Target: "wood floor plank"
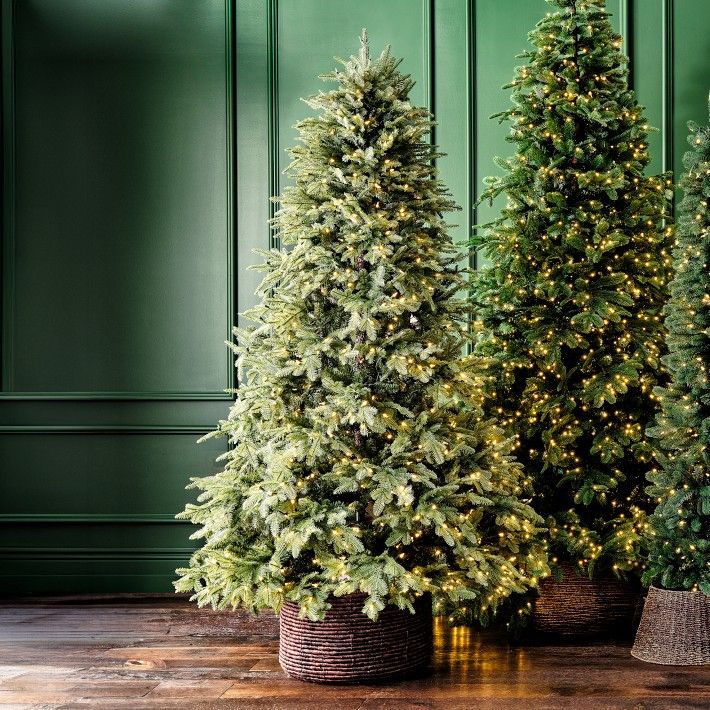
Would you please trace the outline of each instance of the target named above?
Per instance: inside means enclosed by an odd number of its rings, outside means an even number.
[[[364,699],[373,692],[374,688],[370,686],[325,685],[297,682],[283,677],[278,679],[273,679],[268,683],[251,680],[234,682],[222,697],[226,699],[232,698],[255,699],[269,699],[278,700],[284,698],[300,698],[305,704],[310,702],[352,698]]]
[[[160,683],[143,681],[109,681],[102,680],[98,681],[83,681],[71,686],[66,689],[73,697],[90,698],[136,698],[145,696],[156,687]]]
[[[207,699],[215,699],[219,698],[233,685],[233,681],[227,680],[178,680],[170,679],[159,683],[146,696],[147,699],[160,698],[198,698],[202,700]]]
[[[24,691],[0,690],[0,707],[4,710],[7,705],[22,704],[41,704],[45,705],[49,704],[53,705],[65,703],[70,701],[77,697],[77,696],[64,691],[37,690],[29,691]]]

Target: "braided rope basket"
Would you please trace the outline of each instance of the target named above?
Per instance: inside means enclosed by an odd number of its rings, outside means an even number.
[[[532,628],[539,634],[562,637],[578,637],[631,636],[642,598],[637,586],[631,582],[618,579],[611,575],[591,579],[577,574],[572,565],[561,564],[563,579],[547,578],[541,582],[538,596],[533,603]]]
[[[695,665],[710,664],[710,598],[701,592],[665,590],[650,586],[641,620],[631,654],[638,659],[652,663],[668,665]]]
[[[429,663],[432,651],[432,617],[430,597],[423,597],[415,603],[416,615],[389,605],[384,609],[375,623],[361,612],[366,596],[360,592],[348,595],[329,599],[331,607],[327,612],[324,620],[315,622],[299,617],[299,606],[291,602],[285,602],[280,614],[279,663],[288,676],[306,681],[322,683],[356,683],[388,680],[413,675],[424,670]]]

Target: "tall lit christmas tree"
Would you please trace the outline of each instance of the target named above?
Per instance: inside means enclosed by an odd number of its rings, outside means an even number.
[[[475,285],[482,329],[476,351],[494,358],[498,365],[495,411],[500,413],[508,430],[519,439],[516,454],[534,480],[536,510],[549,520],[552,561],[571,562],[582,572],[611,568],[619,574],[636,569],[649,502],[642,488],[652,452],[643,434],[658,405],[652,390],[662,377],[660,359],[664,348],[661,316],[670,270],[670,229],[664,226],[669,196],[666,176],[646,177],[644,171],[649,163],[647,125],[629,83],[619,35],[614,34],[602,0],[548,0],[559,8],[542,19],[529,37],[533,46],[512,82],[513,107],[499,116],[510,123],[515,156],[500,162],[505,174],[489,179],[485,198],[507,197],[499,220],[484,227],[476,242],[492,260]]]
[[[323,618],[330,598],[358,591],[368,594],[363,611],[374,619],[387,604],[410,609],[415,598],[430,591],[441,607],[460,609],[462,614],[484,616],[511,592],[522,591],[547,568],[544,551],[535,540],[535,528],[543,521],[518,497],[525,495],[522,469],[509,455],[511,445],[492,419],[481,416],[486,363],[460,356],[468,335],[469,306],[462,297],[468,281],[460,271],[461,254],[454,248],[442,215],[454,207],[434,168],[435,148],[426,141],[433,122],[426,109],[412,106],[408,97],[414,83],[387,51],[371,62],[364,37],[361,53],[327,78],[338,86],[307,101],[318,114],[299,123],[300,145],[292,150],[292,186],[285,189],[275,224],[284,249],[266,252],[260,304],[247,314],[256,325],[236,332],[240,383],[235,404],[214,435],[227,436],[231,445],[219,474],[192,482],[202,493],[181,516],[201,526],[195,536],[204,540],[177,584],[177,590],[193,591],[198,604],[279,608],[285,600],[297,602],[309,619]]]
[[[710,217],[710,128],[691,123],[689,141],[692,148],[684,157],[686,172],[681,181],[684,196],[680,204],[680,215],[676,246],[673,253],[675,274],[670,286],[670,300],[665,308],[668,352],[664,359],[671,377],[669,386],[656,390],[662,406],[655,425],[647,433],[657,439],[660,449],[657,455],[660,466],[651,472],[649,493],[659,500],[659,504],[650,519],[652,540],[646,580],[669,590],[701,590],[710,597],[710,433],[710,383],[708,379],[710,360]]]

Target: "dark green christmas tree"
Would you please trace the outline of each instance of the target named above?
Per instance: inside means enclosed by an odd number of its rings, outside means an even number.
[[[666,298],[670,264],[670,228],[664,227],[669,197],[667,176],[648,177],[648,127],[628,81],[625,57],[621,53],[621,38],[613,32],[603,0],[550,0],[558,9],[541,20],[529,37],[533,48],[522,55],[526,60],[511,85],[514,107],[498,116],[510,123],[515,156],[498,162],[505,174],[489,179],[484,199],[504,195],[507,201],[498,220],[484,227],[475,242],[492,261],[475,283],[481,330],[476,352],[492,357],[499,364],[495,411],[500,413],[508,430],[518,438],[517,455],[535,482],[534,508],[549,521],[552,562],[571,562],[584,573],[611,567],[618,574],[637,569],[649,502],[642,488],[652,450],[643,434],[658,405],[652,390],[662,377],[660,358],[663,352],[661,309]]]
[[[670,590],[701,590],[710,596],[710,428],[710,384],[708,380],[710,361],[710,220],[710,128],[691,122],[689,141],[692,148],[684,157],[685,174],[680,184],[685,194],[681,202],[676,245],[673,252],[675,272],[670,288],[670,299],[665,308],[668,354],[663,358],[672,379],[667,387],[656,389],[662,406],[654,427],[649,427],[648,434],[658,439],[659,450],[656,455],[660,466],[651,471],[649,493],[660,502],[650,519],[652,535],[646,581]]]
[[[293,185],[284,191],[275,223],[283,248],[266,253],[260,304],[247,314],[255,326],[236,330],[240,383],[233,408],[214,434],[228,437],[231,446],[220,473],[193,481],[201,496],[181,516],[201,526],[194,537],[205,540],[176,584],[178,590],[193,591],[198,604],[278,609],[285,600],[297,602],[309,619],[323,618],[330,597],[361,591],[368,595],[363,611],[373,618],[388,604],[411,609],[416,597],[429,592],[440,607],[483,618],[510,593],[523,591],[547,570],[544,549],[536,541],[536,528],[543,522],[526,503],[523,472],[509,454],[512,445],[492,419],[482,417],[482,392],[487,375],[485,362],[460,356],[467,339],[470,307],[463,297],[468,280],[460,270],[461,253],[452,244],[443,215],[454,207],[434,168],[435,148],[426,141],[433,122],[427,110],[410,104],[411,77],[402,74],[388,50],[371,62],[365,38],[360,54],[326,77],[338,86],[307,101],[318,114],[299,123],[300,145],[291,151]]]

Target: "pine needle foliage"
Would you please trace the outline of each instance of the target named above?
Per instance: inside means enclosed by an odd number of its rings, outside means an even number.
[[[468,282],[442,216],[455,207],[436,174],[436,148],[426,141],[433,123],[427,110],[410,104],[411,77],[402,74],[388,49],[372,62],[363,36],[361,52],[325,78],[337,86],[306,101],[317,114],[299,123],[300,144],[292,149],[291,186],[284,190],[274,224],[283,248],[266,252],[260,303],[247,314],[255,326],[235,330],[240,384],[233,407],[214,435],[228,437],[230,445],[221,473],[192,481],[200,497],[179,516],[200,526],[194,537],[204,541],[175,585],[202,605],[279,609],[285,599],[297,602],[308,619],[322,619],[330,597],[361,591],[368,595],[362,611],[374,620],[387,604],[413,611],[412,601],[430,592],[438,606],[466,616],[486,617],[509,593],[523,591],[547,570],[544,549],[536,541],[535,529],[542,521],[526,503],[522,469],[510,456],[511,441],[481,412],[486,366],[479,358],[462,357],[470,308],[462,297]]]
[[[670,298],[664,310],[668,351],[664,359],[672,381],[664,388],[656,388],[662,407],[656,418],[656,425],[648,429],[648,434],[658,440],[657,458],[659,466],[651,470],[649,493],[660,502],[650,518],[652,535],[646,581],[671,590],[700,590],[710,596],[710,415],[710,384],[707,377],[710,360],[710,216],[710,127],[691,122],[688,140],[692,149],[684,155],[685,173],[680,183],[684,196],[679,206],[680,213],[676,245],[673,251],[675,274],[670,286]]]
[[[513,107],[497,116],[511,125],[509,139],[517,148],[512,158],[497,161],[504,174],[488,179],[484,199],[507,198],[499,220],[484,226],[474,242],[491,259],[474,286],[482,330],[476,352],[493,358],[499,366],[495,410],[501,412],[506,430],[519,439],[516,453],[535,482],[534,508],[549,521],[552,562],[571,562],[582,574],[611,569],[619,575],[640,571],[640,556],[651,503],[644,491],[644,474],[653,455],[643,432],[658,406],[652,390],[664,377],[660,360],[664,347],[661,313],[669,281],[671,231],[667,224],[669,176],[647,176],[649,127],[629,85],[621,38],[614,33],[603,0],[549,0],[557,9],[544,17],[529,36],[532,46],[511,83]]]

